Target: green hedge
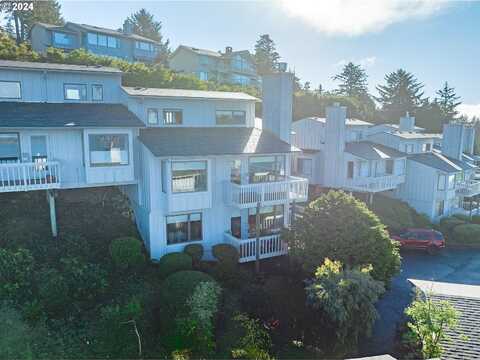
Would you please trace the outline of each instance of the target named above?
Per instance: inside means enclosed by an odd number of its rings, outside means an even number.
[[[202,245],[200,244],[187,244],[184,249],[184,253],[190,255],[194,263],[197,264],[200,262],[203,256],[204,250]]]
[[[171,253],[164,256],[159,260],[158,269],[160,277],[165,278],[170,275],[179,271],[188,270],[192,270],[192,259],[190,255],[183,253],[177,252],[179,253]]]
[[[450,217],[442,218],[439,223],[438,226],[439,231],[444,235],[447,240],[451,241],[455,241],[453,237],[454,237],[453,232],[456,227],[467,223],[463,220],[462,220],[457,217],[452,217],[454,216]]]
[[[239,258],[239,253],[237,249],[233,246],[229,244],[219,244],[214,246],[213,245],[212,251],[214,256],[219,262],[224,263],[233,264],[237,265]]]
[[[449,241],[456,244],[467,245],[480,245],[480,225],[476,224],[464,224],[456,226],[453,230],[453,235]]]
[[[142,251],[142,243],[138,239],[131,237],[124,237],[113,240],[110,246],[110,252],[114,263],[117,268],[124,269],[130,268],[142,265],[145,263],[145,257]]]

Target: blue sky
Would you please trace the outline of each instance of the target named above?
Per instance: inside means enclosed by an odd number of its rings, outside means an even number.
[[[445,80],[455,87],[465,104],[461,110],[469,114],[480,114],[480,53],[479,38],[480,2],[420,0],[415,1],[399,0],[285,0],[263,1],[78,1],[60,1],[65,20],[114,28],[118,28],[129,14],[142,7],[146,8],[162,21],[164,36],[169,39],[173,48],[181,44],[216,50],[231,46],[236,49],[253,49],[254,44],[260,34],[268,33],[273,38],[282,57],[303,81],[310,81],[315,88],[320,82],[325,89],[333,89],[335,85],[331,78],[347,60],[363,64],[369,75],[369,83],[372,93],[376,94],[375,85],[382,82],[385,74],[401,67],[415,74],[425,85],[425,94],[432,97]]]

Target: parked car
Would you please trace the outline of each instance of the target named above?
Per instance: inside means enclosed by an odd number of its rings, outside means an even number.
[[[442,233],[438,231],[430,229],[417,229],[409,228],[401,232],[397,235],[392,236],[393,239],[399,242],[402,248],[407,248],[427,250],[430,254],[437,253],[441,249],[445,247],[445,241],[444,237]]]

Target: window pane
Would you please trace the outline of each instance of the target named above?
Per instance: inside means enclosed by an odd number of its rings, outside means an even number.
[[[167,125],[177,125],[182,124],[183,118],[182,110],[164,110],[163,114],[164,116],[164,124]]]
[[[89,135],[90,157],[90,164],[94,166],[128,165],[129,161],[128,138],[128,134],[102,134],[100,135]]]
[[[246,115],[245,111],[236,111],[218,110],[220,111],[216,111],[216,123],[219,125],[241,125],[245,124],[246,120]]]
[[[310,175],[312,174],[312,160],[310,159],[298,159],[298,165],[299,171],[301,174]]]
[[[202,240],[202,225],[201,214],[190,214],[190,236],[189,240],[191,241],[195,241]]]
[[[103,99],[103,86],[101,85],[92,85],[92,100],[97,101],[102,101]]]
[[[147,120],[149,124],[158,124],[158,111],[155,109],[148,109],[147,112]]]
[[[108,47],[112,48],[116,48],[118,47],[118,43],[116,42],[118,42],[117,38],[109,36],[108,37]]]
[[[105,46],[106,48],[107,44],[107,36],[103,35],[98,35],[98,46]]]
[[[54,41],[56,44],[65,45],[70,45],[71,41],[69,40],[71,40],[70,36],[64,33],[56,32],[54,32],[53,37],[54,37]]]
[[[47,148],[46,137],[44,136],[31,136],[31,147],[32,157],[46,157],[47,155]]]
[[[185,216],[171,216],[167,217],[167,244],[174,244],[186,242],[188,241],[188,216],[184,215]]]
[[[0,98],[4,98],[17,99],[21,98],[21,87],[20,82],[8,81],[0,81]]]
[[[0,163],[18,162],[20,155],[20,151],[19,138],[18,134],[14,134],[0,133]]]
[[[259,156],[249,158],[249,177],[250,183],[268,182],[275,181],[279,181],[284,179],[285,171],[285,156]]]
[[[87,38],[88,44],[97,46],[97,34],[93,33],[88,33]]]
[[[64,87],[65,95],[64,95],[66,100],[86,100],[87,98],[87,89],[86,85],[82,84],[65,84]]]
[[[172,162],[172,192],[176,193],[183,192],[190,192],[207,191],[207,161],[198,161],[196,162]]]
[[[274,205],[276,206],[262,207],[260,210],[260,232],[261,236],[264,236],[274,234],[280,232],[284,225],[284,221],[283,217],[284,211],[283,205]],[[256,208],[249,208],[249,216],[248,220],[249,226],[249,237],[256,237]]]
[[[241,184],[241,160],[234,160],[232,161],[231,170],[231,181],[232,183]]]
[[[438,190],[445,190],[445,184],[446,176],[444,175],[439,175],[438,178]]]

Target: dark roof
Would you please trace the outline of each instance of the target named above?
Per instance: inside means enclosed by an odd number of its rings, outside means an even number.
[[[124,106],[119,104],[96,104],[36,103],[14,102],[0,102],[0,128],[52,128],[65,127],[69,128],[98,127],[143,127],[145,124]]]
[[[449,173],[454,173],[459,172],[465,170],[470,170],[475,168],[475,166],[459,160],[448,157],[437,152],[430,152],[426,153],[423,153],[411,155],[407,158],[420,163],[427,166]]]
[[[142,41],[158,44],[158,42],[154,40],[135,34],[129,34],[124,32],[120,30],[116,30],[95,26],[86,24],[82,24],[69,22],[65,25],[68,30],[68,26],[72,26],[88,31],[101,33],[110,35],[114,36],[118,36],[126,38],[130,38]]]
[[[345,147],[345,151],[351,154],[364,159],[369,160],[380,160],[385,159],[406,157],[406,154],[395,149],[379,144],[368,141],[360,141],[358,142],[350,142],[346,143]]]
[[[208,127],[186,128],[155,128],[141,129],[139,139],[155,156],[183,156],[206,155],[259,154],[287,153],[294,151],[289,144],[281,140],[271,132],[255,128],[237,127]]]
[[[22,61],[4,60],[0,60],[0,68],[13,69],[44,70],[62,71],[75,72],[86,72],[105,73],[109,73],[120,74],[123,72],[116,68],[111,67],[99,66],[79,65],[65,64],[53,63],[31,62]]]

